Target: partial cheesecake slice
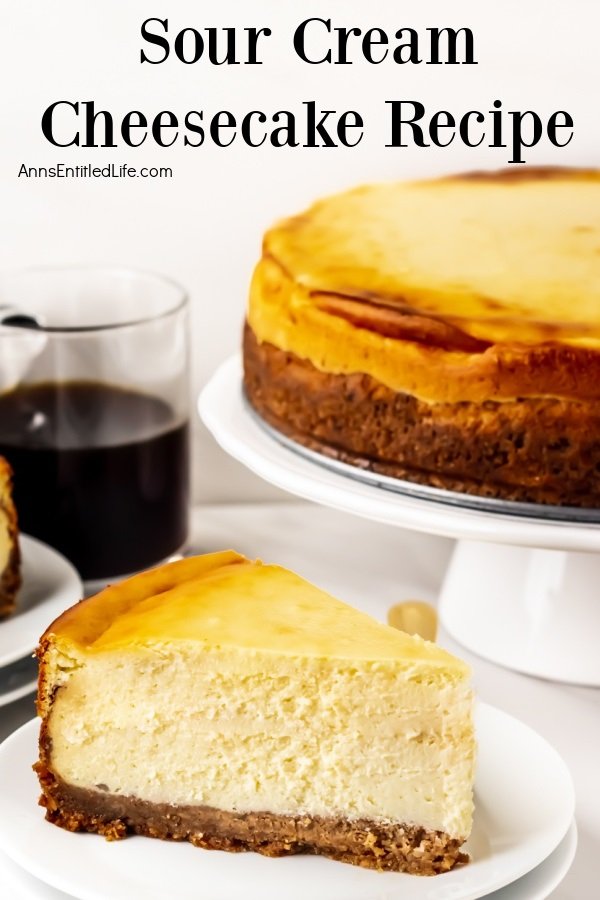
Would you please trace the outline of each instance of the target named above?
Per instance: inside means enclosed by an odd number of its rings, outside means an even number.
[[[18,591],[21,583],[20,566],[20,554],[18,537],[17,516],[12,496],[12,471],[8,463],[4,458],[0,456],[0,619],[10,614],[15,610]]]
[[[183,560],[128,579],[71,608],[52,624],[41,639],[38,709],[42,719],[38,772],[47,819],[71,831],[85,830],[120,839],[128,832],[182,840],[207,848],[257,851],[270,856],[314,852],[367,867],[433,875],[467,860],[460,848],[471,831],[474,739],[468,667],[438,647],[374,621],[281,567],[254,562],[229,551]]]

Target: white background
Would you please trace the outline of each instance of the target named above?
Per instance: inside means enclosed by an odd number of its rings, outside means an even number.
[[[494,168],[506,164],[506,150],[469,149],[456,142],[447,149],[385,149],[383,122],[386,99],[418,99],[432,111],[446,108],[458,114],[471,108],[490,109],[493,99],[502,99],[504,109],[534,109],[547,116],[556,109],[568,109],[575,119],[575,138],[562,151],[545,145],[526,154],[528,163],[597,164],[600,141],[598,37],[599,0],[473,0],[393,2],[389,0],[319,0],[222,0],[218,3],[178,0],[149,3],[141,0],[0,0],[0,73],[2,117],[0,155],[0,268],[34,264],[107,263],[154,269],[174,277],[189,289],[193,304],[193,380],[196,393],[220,361],[238,347],[250,272],[259,252],[262,232],[275,218],[302,209],[314,197],[357,182],[407,177],[470,168]],[[323,108],[358,109],[367,120],[367,135],[357,149],[249,149],[239,142],[227,150],[214,147],[161,149],[148,141],[141,149],[57,149],[45,141],[39,124],[43,110],[59,99],[89,101],[118,115],[137,108],[150,117],[165,108],[182,116],[190,109],[246,111],[250,109],[299,109],[302,100],[316,99]],[[474,30],[477,66],[369,65],[358,57],[352,66],[306,66],[292,52],[293,27],[309,15],[331,16],[337,25],[385,28],[391,35],[401,27],[467,26]],[[140,25],[147,16],[169,17],[171,35],[183,27],[270,26],[274,35],[265,42],[263,66],[212,67],[204,62],[185,66],[173,56],[160,66],[140,65]],[[269,489],[224,457],[197,422],[195,440],[195,487],[197,499],[230,500],[267,497]],[[172,166],[173,180],[28,180],[16,177],[20,166],[49,166],[59,162]]]

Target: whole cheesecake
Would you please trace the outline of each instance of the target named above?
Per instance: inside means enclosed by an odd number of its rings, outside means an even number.
[[[38,709],[42,720],[38,771],[47,820],[69,830],[97,832],[112,840],[132,833],[193,842],[197,846],[231,851],[254,850],[269,856],[313,852],[366,867],[428,875],[446,871],[467,858],[460,848],[471,831],[474,742],[469,667],[435,645],[385,626],[339,601],[283,568],[251,561],[229,550],[176,562],[124,581],[71,608],[50,626],[41,640]]]
[[[528,168],[424,181],[366,186],[320,201],[304,213],[279,223],[267,233],[252,283],[244,339],[245,390],[251,404],[268,423],[297,442],[330,457],[390,476],[461,492],[509,500],[600,508],[600,173],[595,171]]]
[[[12,471],[8,463],[4,458],[0,456],[0,619],[15,611],[18,592],[21,584],[20,555],[17,518],[17,514],[13,500],[12,487]]]

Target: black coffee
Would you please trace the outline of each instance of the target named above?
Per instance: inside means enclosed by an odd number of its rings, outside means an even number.
[[[15,498],[21,530],[54,546],[72,561],[84,579],[96,579],[133,572],[159,562],[183,546],[187,538],[189,446],[188,425],[177,420],[170,406],[159,398],[93,382],[68,382],[25,386],[0,396],[0,454],[7,458],[15,472]]]

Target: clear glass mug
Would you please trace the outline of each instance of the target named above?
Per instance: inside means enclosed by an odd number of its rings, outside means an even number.
[[[0,452],[13,467],[16,506],[21,530],[54,546],[72,561],[84,580],[107,580],[157,564],[183,549],[187,541],[189,504],[189,312],[186,294],[177,284],[157,275],[122,269],[84,267],[25,270],[0,274]]]

